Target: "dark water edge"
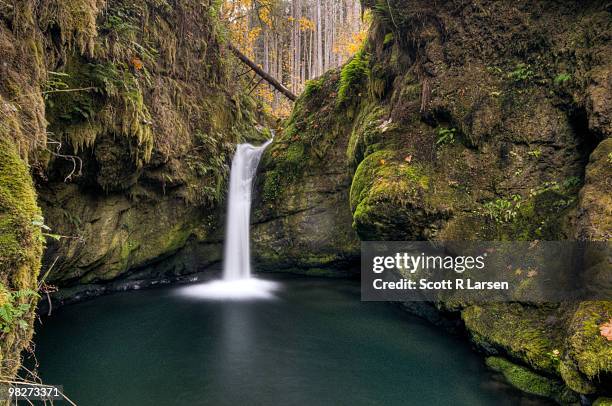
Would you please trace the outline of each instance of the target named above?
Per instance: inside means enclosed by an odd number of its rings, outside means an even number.
[[[35,341],[40,376],[46,383],[63,385],[67,395],[81,405],[319,405],[525,405],[548,404],[545,400],[528,396],[510,387],[485,367],[481,357],[472,351],[467,342],[408,314],[393,304],[360,302],[359,283],[355,281],[285,276],[277,279],[283,286],[274,301],[218,302],[181,296],[181,286],[112,294],[58,309],[38,326]]]

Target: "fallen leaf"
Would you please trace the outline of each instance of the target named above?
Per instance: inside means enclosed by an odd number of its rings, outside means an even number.
[[[404,160],[408,163],[410,163],[412,160],[412,155],[409,155],[405,157]]]
[[[385,160],[383,159],[381,159],[380,162],[381,165],[385,165]]]
[[[602,336],[608,340],[608,341],[612,341],[612,317],[609,321],[601,325],[599,328],[601,336]]]
[[[131,63],[136,70],[138,71],[142,70],[143,66],[143,64],[142,60],[137,57],[134,57],[131,59]]]

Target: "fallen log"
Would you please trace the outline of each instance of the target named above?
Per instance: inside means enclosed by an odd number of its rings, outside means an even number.
[[[250,68],[258,75],[266,81],[282,94],[292,101],[296,101],[297,96],[281,83],[269,74],[262,69],[255,63],[229,42],[228,46],[231,51],[245,64]]]

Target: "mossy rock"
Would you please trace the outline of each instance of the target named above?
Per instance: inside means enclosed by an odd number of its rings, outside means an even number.
[[[568,341],[569,356],[575,361],[578,370],[588,378],[591,379],[612,374],[612,342],[601,335],[599,327],[604,323],[609,322],[612,318],[612,301],[587,301],[579,304],[576,309],[569,325],[569,334]]]
[[[350,203],[353,214],[353,227],[362,239],[388,239],[403,240],[417,239],[432,235],[450,215],[451,207],[446,202],[453,200],[440,199],[444,192],[434,195],[431,190],[435,175],[425,163],[409,163],[398,151],[382,150],[368,155],[360,164],[354,175],[350,192]]]
[[[539,396],[550,398],[555,400],[562,404],[577,404],[579,400],[578,396],[569,390],[560,382],[554,379],[540,375],[525,367],[513,363],[504,358],[494,356],[486,358],[486,364],[492,369],[503,374],[506,379],[511,385],[524,392]]]
[[[579,203],[579,211],[577,237],[581,239],[604,240],[609,240],[612,236],[612,195],[609,191],[609,180],[612,173],[612,138],[600,142],[589,158],[589,164],[587,165],[585,177],[585,184],[580,192]]]
[[[0,132],[0,286],[4,292],[36,292],[43,248],[43,237],[41,233],[42,217],[36,199],[36,195],[28,167],[19,155],[16,144]],[[7,326],[9,331],[0,332],[0,376],[13,377],[20,363],[20,351],[28,345],[33,332],[32,327],[35,305],[34,298],[19,295],[14,303],[7,303],[8,297],[4,295],[0,299],[0,306],[15,306],[28,305],[32,308],[21,316],[18,327]]]
[[[473,336],[479,337],[477,341],[483,341],[509,354],[514,358],[523,360],[532,367],[548,374],[555,374],[563,346],[563,333],[559,328],[558,324],[562,322],[562,314],[555,308],[542,308],[514,303],[489,303],[485,304],[468,306],[460,313],[467,328]]]
[[[41,221],[41,212],[37,204],[36,193],[29,173],[29,169],[19,155],[15,144],[0,136],[0,278],[5,281],[10,280],[12,285],[18,289],[30,288],[35,284],[43,246],[40,226],[36,226],[34,222]]]

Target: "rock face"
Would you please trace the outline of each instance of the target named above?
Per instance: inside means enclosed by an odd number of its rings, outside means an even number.
[[[4,2],[0,6],[0,225],[0,378],[8,379],[15,375],[21,363],[21,351],[28,346],[33,332],[34,311],[38,300],[38,279],[43,248],[43,238],[41,232],[42,218],[30,172],[31,166],[35,165],[39,149],[46,141],[43,98],[38,89],[45,72],[44,65],[36,53],[42,49],[39,31],[36,26],[29,26],[30,18],[20,7],[28,8],[25,1],[8,11]],[[17,22],[18,13],[21,18]]]
[[[283,134],[267,149],[260,165],[262,173],[258,176],[257,197],[254,203],[254,223],[251,231],[254,259],[259,270],[284,270],[301,273],[334,275],[358,272],[359,241],[351,226],[351,215],[347,210],[350,182],[350,173],[345,157],[348,139],[341,136],[344,130],[341,118],[334,115],[334,93],[333,78],[338,76],[338,72],[329,72],[324,78],[310,86],[306,92],[318,91],[320,98],[303,98],[298,102]]]
[[[610,80],[612,69],[610,5],[604,2],[441,2],[399,0],[370,4],[374,17],[369,37],[362,50],[338,72],[332,72],[308,84],[284,130],[268,152],[264,163],[255,231],[261,261],[296,268],[334,263],[339,257],[354,258],[357,246],[349,227],[363,240],[510,240],[609,239],[611,231],[610,172]],[[475,345],[491,357],[490,364],[522,390],[554,398],[561,403],[577,402],[577,394],[601,393],[612,386],[612,348],[598,330],[612,316],[612,302],[586,302],[578,304],[438,304],[439,310],[460,316]],[[593,281],[609,289],[609,268],[593,275]],[[336,258],[319,258],[325,252],[336,252]],[[307,253],[316,248],[315,261]]]
[[[58,0],[40,2],[30,1],[0,2],[0,250],[0,377],[12,377],[20,364],[20,352],[29,342],[37,295],[43,243],[47,242],[43,281],[67,290],[124,279],[165,279],[214,266],[221,258],[220,213],[233,145],[244,139],[267,138],[254,127],[259,121],[254,100],[243,94],[228,70],[215,5],[194,1]]]
[[[60,21],[50,21],[47,34],[58,46],[47,62],[50,72],[46,110],[51,142],[44,172],[36,178],[40,201],[48,224],[60,241],[51,241],[46,252],[46,263],[57,261],[49,276],[49,282],[66,287],[133,278],[158,279],[200,271],[221,261],[221,238],[217,231],[233,147],[240,139],[266,137],[255,130],[256,119],[254,101],[241,93],[223,62],[225,52],[218,38],[219,27],[214,7],[191,1],[163,2],[114,0],[106,2],[103,14],[99,8],[85,8],[91,21],[84,26],[87,31],[83,49],[61,41],[67,34]],[[61,30],[57,39],[52,28]],[[63,89],[83,89],[62,93]]]

